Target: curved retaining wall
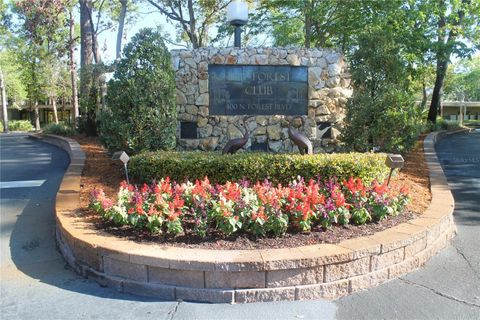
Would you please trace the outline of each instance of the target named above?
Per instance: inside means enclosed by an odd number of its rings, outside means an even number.
[[[120,291],[170,300],[178,299],[222,303],[241,303],[263,301],[298,300],[322,298],[333,299],[386,282],[420,267],[447,244],[456,232],[452,216],[454,201],[434,149],[435,141],[442,136],[435,133],[425,138],[424,149],[430,172],[432,199],[431,205],[421,217],[370,236],[352,239],[335,244],[323,244],[284,249],[242,250],[214,250],[168,247],[152,244],[143,244],[117,238],[105,232],[91,229],[78,217],[80,181],[85,155],[74,140],[49,135],[41,136],[42,140],[62,147],[70,154],[71,163],[61,184],[56,200],[56,235],[59,248],[70,266],[86,277],[93,278],[103,285],[116,288]]]

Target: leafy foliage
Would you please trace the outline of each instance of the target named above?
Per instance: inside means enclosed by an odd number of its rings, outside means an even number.
[[[223,155],[211,152],[147,152],[132,157],[129,163],[130,172],[138,181],[146,181],[159,180],[167,176],[177,181],[201,179],[207,175],[213,182],[222,183],[229,181],[238,181],[245,179],[252,181],[262,181],[266,178],[274,183],[288,184],[299,176],[307,179],[320,177],[324,179],[336,177],[340,179],[347,179],[352,175],[368,182],[386,177],[387,169],[384,164],[385,154],[321,154],[309,156],[295,154],[240,153],[232,155]]]
[[[169,22],[175,24],[177,32],[177,39],[180,41],[185,41],[189,47],[197,48],[206,46],[209,42],[210,38],[210,34],[209,29],[213,27],[221,18],[222,12],[230,2],[229,0],[173,1],[169,0],[147,0],[148,3],[158,10],[161,14],[165,16]]]
[[[64,136],[70,136],[75,134],[76,133],[74,129],[64,123],[60,122],[58,124],[52,123],[49,124],[44,127],[43,128],[43,132],[48,134],[52,134]]]
[[[118,64],[113,78],[108,84],[107,108],[100,113],[100,132],[103,143],[111,150],[117,150],[121,149],[135,153],[145,150],[170,149],[175,146],[176,112],[174,93],[174,75],[170,56],[159,33],[151,29],[141,29],[133,38],[124,51],[124,57]]]
[[[11,120],[13,121],[9,121],[9,125],[8,126],[10,131],[30,131],[34,130],[34,129],[30,121],[28,120]]]
[[[395,216],[401,212],[408,201],[408,193],[404,188],[393,190],[375,181],[370,185],[365,185],[361,179],[349,179],[340,183],[334,180],[318,182],[311,180],[307,183],[302,179],[295,181],[285,187],[281,185],[273,186],[268,180],[251,186],[246,180],[240,184],[228,182],[222,185],[212,185],[206,176],[204,180],[179,184],[170,182],[169,178],[163,179],[157,184],[149,186],[145,184],[140,188],[122,182],[117,203],[105,196],[103,190],[94,190],[90,206],[106,220],[110,220],[119,225],[130,225],[139,229],[146,229],[153,233],[160,233],[164,232],[175,235],[187,232],[203,237],[213,230],[219,230],[226,236],[243,231],[258,236],[272,235],[281,237],[289,230],[293,231],[308,232],[317,225],[321,225],[325,229],[335,224],[345,225],[350,223],[363,224],[369,221],[380,221],[389,216]]]
[[[450,66],[446,76],[445,83],[444,93],[447,99],[454,100],[461,100],[462,96],[467,101],[480,101],[480,57],[473,57],[475,58],[460,61],[460,62],[454,65]]]
[[[368,33],[359,36],[359,47],[351,57],[351,69],[353,84],[355,88],[353,98],[347,105],[346,127],[342,133],[342,139],[348,146],[357,151],[367,151],[377,147],[386,152],[404,152],[411,148],[421,129],[421,111],[415,104],[409,92],[410,79],[407,70],[404,66],[406,62],[405,57],[401,56],[402,46],[390,37],[387,27],[372,30]]]
[[[26,87],[22,79],[22,64],[16,51],[8,49],[0,51],[0,70],[3,72],[6,85],[6,93],[8,100],[8,105],[11,107],[18,107],[22,105],[27,96]]]

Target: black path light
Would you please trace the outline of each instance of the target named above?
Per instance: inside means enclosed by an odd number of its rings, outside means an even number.
[[[247,3],[240,0],[233,0],[227,7],[227,21],[235,27],[234,43],[234,47],[241,48],[241,35],[242,31],[241,27],[247,23],[248,19],[248,8]]]
[[[404,165],[404,160],[402,156],[398,154],[388,154],[386,160],[385,164],[390,168],[390,173],[388,178],[387,185],[388,187],[390,180],[391,176],[394,170],[394,169],[398,168],[400,170]]]
[[[129,157],[126,152],[122,151],[116,151],[112,156],[112,160],[122,162],[124,165],[125,173],[127,182],[129,185],[129,179],[127,166],[128,160],[129,162]]]

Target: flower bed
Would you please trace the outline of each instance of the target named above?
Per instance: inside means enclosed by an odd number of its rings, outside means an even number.
[[[204,238],[212,230],[219,230],[226,236],[239,232],[263,236],[269,235],[282,236],[289,230],[294,231],[308,232],[317,225],[327,228],[334,224],[364,224],[370,221],[380,221],[389,216],[395,216],[401,212],[409,199],[407,189],[396,186],[389,188],[385,183],[381,184],[375,181],[368,185],[363,183],[361,179],[350,178],[346,181],[329,180],[325,181],[313,180],[306,182],[302,179],[292,182],[288,186],[274,185],[268,181],[258,182],[253,185],[247,181],[212,185],[208,178],[179,184],[167,178],[149,186],[145,184],[140,188],[122,182],[116,203],[105,195],[101,189],[94,190],[90,206],[106,220],[110,220],[119,225],[130,225],[136,228],[146,229],[153,233],[163,232],[176,235],[188,232]]]

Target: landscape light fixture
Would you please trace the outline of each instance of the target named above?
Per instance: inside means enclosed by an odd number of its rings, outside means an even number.
[[[127,164],[129,160],[129,157],[126,152],[122,151],[116,151],[112,156],[112,160],[122,162],[124,165],[125,172],[126,178],[127,183],[129,184],[129,180],[128,173]]]
[[[235,27],[234,42],[234,47],[241,48],[241,35],[242,31],[241,27],[247,23],[248,19],[248,8],[247,3],[240,0],[233,0],[227,7],[227,21]]]
[[[385,164],[390,168],[390,173],[388,178],[387,185],[388,187],[390,180],[391,176],[394,170],[394,169],[398,168],[399,169],[403,168],[404,164],[404,160],[402,156],[398,154],[388,154],[386,160]]]

